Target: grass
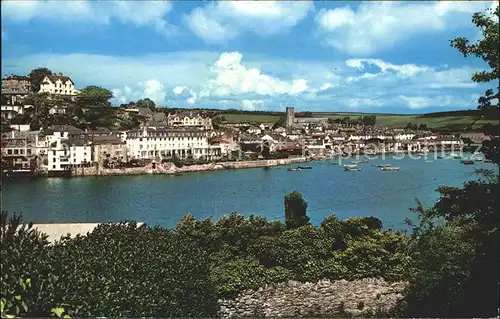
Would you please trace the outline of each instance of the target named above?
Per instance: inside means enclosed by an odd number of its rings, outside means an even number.
[[[486,124],[498,125],[499,117],[499,110],[493,110],[483,113],[477,110],[467,110],[465,111],[459,111],[443,112],[423,114],[388,114],[366,113],[332,112],[313,112],[313,116],[320,117],[342,118],[348,116],[352,118],[356,118],[363,115],[376,115],[376,126],[394,128],[403,128],[410,122],[417,125],[424,124],[431,129],[452,133],[468,131],[471,124],[476,121],[472,126],[472,130],[477,130]],[[249,123],[276,122],[279,118],[284,116],[284,113],[275,113],[275,115],[249,114],[224,114],[229,123]],[[484,118],[479,119],[482,114]]]

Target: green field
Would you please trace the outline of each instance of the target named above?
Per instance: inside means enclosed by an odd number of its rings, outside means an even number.
[[[376,115],[376,126],[394,128],[403,128],[410,122],[417,125],[424,124],[430,129],[449,132],[458,132],[469,131],[472,124],[472,130],[477,130],[486,124],[498,125],[499,117],[499,111],[495,109],[484,112],[476,110],[443,112],[423,114],[392,114],[370,113],[327,112],[322,113],[318,112],[312,112],[314,117],[344,118],[348,116],[352,118],[358,118],[359,116]],[[282,113],[268,113],[264,114],[252,113],[227,113],[223,114],[229,123],[249,123],[258,124],[264,122],[274,122],[285,115]]]

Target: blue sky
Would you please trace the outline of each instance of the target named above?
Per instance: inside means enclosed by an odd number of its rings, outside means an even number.
[[[299,110],[416,113],[475,108],[478,96],[489,86],[472,83],[470,79],[472,73],[488,66],[477,58],[465,58],[449,45],[449,40],[461,35],[475,41],[481,35],[471,22],[472,13],[493,7],[495,2],[487,1],[368,2],[300,1],[295,2],[195,1],[176,2],[172,1],[2,1],[2,73],[26,74],[35,67],[43,66],[70,76],[80,89],[88,85],[99,85],[112,90],[117,104],[148,97],[160,105],[176,107],[205,107],[256,110],[283,110],[287,106],[294,106]]]

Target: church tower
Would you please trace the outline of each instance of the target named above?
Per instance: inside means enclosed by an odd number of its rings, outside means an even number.
[[[295,107],[286,107],[285,127],[287,128],[287,129],[292,127],[295,121],[294,108]]]

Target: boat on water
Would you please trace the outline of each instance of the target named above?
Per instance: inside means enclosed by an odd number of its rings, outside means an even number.
[[[360,164],[369,163],[369,161],[367,160],[359,160],[357,161],[353,161],[353,164]]]
[[[346,164],[345,163],[344,168],[352,168],[359,167],[355,164]]]
[[[461,160],[460,162],[465,165],[473,165],[474,163],[474,161],[472,160]]]
[[[298,166],[299,169],[312,169],[312,167],[310,166]]]
[[[433,160],[427,160],[424,162],[428,163],[433,162]]]
[[[381,170],[384,171],[399,171],[400,169],[400,167],[399,167],[385,166],[387,167],[382,167]]]
[[[390,164],[377,164],[376,167],[384,168],[393,166]]]
[[[298,168],[288,168],[288,171],[300,171],[301,169],[297,167]]]
[[[442,156],[437,156],[437,159],[444,159],[444,157]]]
[[[492,160],[486,159],[482,162],[487,163],[492,163]]]
[[[361,171],[361,168],[357,167],[344,167],[344,170],[347,171],[353,172],[354,171]]]
[[[481,162],[485,160],[482,158],[474,158],[473,161],[477,162]]]

